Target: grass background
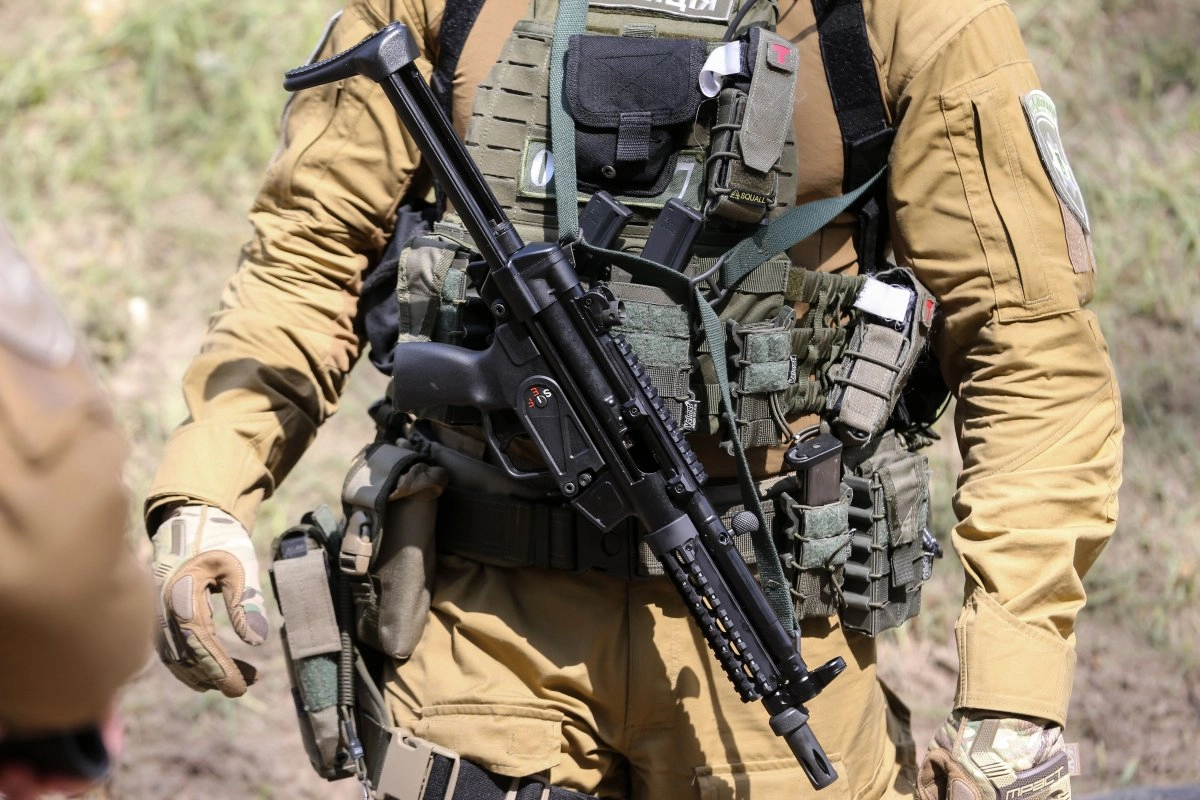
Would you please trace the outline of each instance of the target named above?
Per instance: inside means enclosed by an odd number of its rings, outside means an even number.
[[[143,495],[165,436],[185,416],[178,383],[248,230],[243,216],[275,144],[283,71],[304,59],[336,4],[197,0],[52,0],[36,5],[0,0],[0,212],[86,339],[133,444],[127,478],[136,497]],[[1200,524],[1193,495],[1200,482],[1200,347],[1200,7],[1192,0],[1012,0],[1045,87],[1058,103],[1064,138],[1088,200],[1100,273],[1094,308],[1101,317],[1119,373],[1128,429],[1119,531],[1088,577],[1089,606],[1079,624],[1080,660],[1069,735],[1082,741],[1088,773],[1075,784],[1088,792],[1135,784],[1200,782],[1192,737],[1200,728]],[[294,730],[275,640],[262,655],[269,675],[260,693],[240,703],[188,693],[150,665],[122,702],[130,728],[129,753],[108,791],[120,798],[203,797],[216,790],[237,797],[331,797],[351,794],[308,775]],[[889,676],[912,707],[919,747],[946,712],[956,667],[951,628],[961,599],[961,571],[947,558],[927,588],[924,614],[882,643]],[[260,518],[259,544],[317,502],[334,502],[344,465],[370,429],[362,411],[382,386],[368,366],[354,382],[343,407]],[[935,523],[940,534],[949,531],[956,461],[947,437],[936,449]]]

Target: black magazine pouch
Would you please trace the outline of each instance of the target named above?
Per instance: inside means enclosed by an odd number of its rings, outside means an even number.
[[[590,193],[604,189],[615,195],[655,196],[664,191],[673,174],[677,153],[686,143],[702,98],[698,78],[707,53],[703,41],[575,34],[569,41],[564,92],[568,110],[575,122],[576,169],[579,188]]]

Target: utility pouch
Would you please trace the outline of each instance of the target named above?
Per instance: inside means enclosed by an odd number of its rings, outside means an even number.
[[[929,474],[927,457],[903,448],[895,432],[889,431],[877,440],[871,455],[853,468],[844,479],[853,492],[849,517],[853,531],[842,591],[843,605],[840,616],[846,628],[874,636],[882,631],[896,627],[920,611],[920,587],[931,576],[932,560],[942,553],[927,527],[929,510]]]
[[[729,321],[730,388],[734,401],[739,436],[745,448],[778,445],[790,432],[786,417],[786,394],[798,379],[798,358],[792,350],[792,333],[795,326],[795,312],[791,306],[786,306],[771,320],[743,325]]]
[[[281,534],[273,543],[270,575],[279,610],[284,620],[280,633],[303,743],[314,770],[328,781],[353,776],[353,762],[342,728],[343,712],[339,707],[342,696],[339,669],[343,651],[349,644],[347,628],[349,621],[338,614],[335,602],[337,577],[331,570],[329,549],[337,545],[339,529],[331,511],[323,506],[303,516],[300,523]]]
[[[777,518],[787,542],[780,552],[786,573],[790,578],[796,617],[800,619],[831,616],[838,612],[845,567],[850,552],[852,534],[849,525],[850,489],[843,485],[836,500],[820,505],[806,505],[802,486],[792,477],[778,483],[774,492]]]
[[[355,459],[344,483],[342,497],[347,524],[338,555],[339,568],[351,580],[358,641],[397,659],[409,658],[424,629],[431,597],[435,552],[433,539],[436,520],[437,499],[449,481],[445,469],[431,463],[428,449],[400,439],[397,443],[376,442],[364,449]]]
[[[575,140],[577,181],[582,191],[593,192],[603,189],[615,195],[651,198],[662,193],[671,179],[679,151],[685,145],[702,98],[697,80],[707,52],[701,40],[592,35],[573,35],[568,44],[564,88],[567,109],[576,123]]]
[[[839,363],[831,369],[829,377],[834,387],[828,397],[829,419],[841,437],[863,444],[884,430],[915,366],[925,353],[937,305],[931,294],[919,283],[910,269],[897,267],[867,280],[854,305],[861,313]]]
[[[778,202],[780,162],[791,126],[799,59],[795,46],[786,39],[766,29],[754,27],[740,41],[723,47],[734,48],[741,69],[728,73],[719,90],[715,122],[712,126],[707,165],[707,198],[706,215],[744,224],[759,224]]]
[[[400,250],[397,269],[397,298],[399,302],[398,342],[422,342],[435,341],[480,349],[486,345],[486,338],[491,330],[491,317],[482,301],[470,287],[467,271],[471,258],[477,256],[467,244],[470,240],[466,230],[452,224],[438,223],[431,232],[423,232],[411,238]]]

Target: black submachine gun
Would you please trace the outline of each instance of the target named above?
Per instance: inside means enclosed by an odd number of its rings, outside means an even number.
[[[771,609],[727,529],[701,489],[707,475],[622,335],[613,329],[622,321],[622,305],[605,285],[582,286],[569,250],[556,243],[523,243],[417,69],[418,46],[405,25],[394,23],[332,58],[287,72],[284,88],[294,91],[362,75],[379,82],[474,241],[487,269],[472,276],[496,323],[493,340],[484,351],[438,343],[402,343],[396,348],[393,406],[403,411],[441,405],[471,406],[481,411],[490,445],[515,475],[489,421],[491,413],[515,412],[564,496],[576,510],[605,532],[632,515],[645,527],[647,541],[675,585],[743,702],[762,700],[775,733],[785,739],[815,788],[831,784],[838,776],[809,727],[806,706],[846,665],[839,657],[810,672],[800,656],[798,644]],[[734,519],[741,533],[758,527],[752,512],[742,512],[751,519]]]

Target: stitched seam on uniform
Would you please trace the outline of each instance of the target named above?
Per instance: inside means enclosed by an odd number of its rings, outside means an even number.
[[[950,28],[934,41],[923,55],[914,61],[914,65],[904,77],[898,95],[903,96],[912,82],[951,42],[965,31],[982,15],[994,9],[1007,7],[1007,0],[991,0],[990,2],[976,9],[974,13],[961,17],[956,26]]]
[[[1105,513],[1111,523],[1116,521],[1116,510],[1109,514],[1109,509],[1115,509],[1118,499],[1121,477],[1120,465],[1122,460],[1122,452],[1121,437],[1123,429],[1123,419],[1120,395],[1117,381],[1111,378],[1108,382],[1110,388],[1109,392],[1113,414],[1113,424],[1106,439],[1104,450],[1110,451],[1113,462],[1117,466],[1108,482],[1110,492],[1105,501]],[[1092,315],[1087,319],[1088,326],[1099,347],[1104,348],[1104,343],[1096,316]],[[1111,371],[1111,359],[1106,353],[1105,357]]]
[[[1103,387],[1092,392],[1084,401],[1077,404],[1079,407],[1076,413],[1039,439],[1038,445],[1018,453],[994,469],[975,473],[971,476],[972,480],[1006,474],[1015,474],[1018,469],[1045,452],[1056,443],[1064,432],[1074,427],[1091,412],[1094,399],[1106,392]],[[961,394],[969,394],[969,385],[962,385]],[[1001,324],[1023,324],[1018,322]]]
[[[971,218],[985,263],[988,264],[989,280],[992,284],[993,293],[995,293],[995,281],[990,277],[991,268],[988,257],[989,250],[986,246],[972,207],[970,194],[964,174],[958,147],[955,146],[955,137],[950,134],[954,129],[949,115],[947,106],[948,102],[947,96],[944,92],[939,98],[939,107],[942,113],[945,131],[950,144],[950,150],[953,156],[963,194],[963,199]],[[967,342],[958,340],[949,333],[949,326],[944,325],[941,332],[962,349]],[[998,312],[999,300],[997,295],[995,304],[990,315],[991,319],[987,324],[994,324],[995,316]],[[918,261],[914,258],[913,263],[914,271],[918,269]],[[902,229],[907,226],[897,220],[897,227]],[[944,302],[942,298],[937,299]]]

